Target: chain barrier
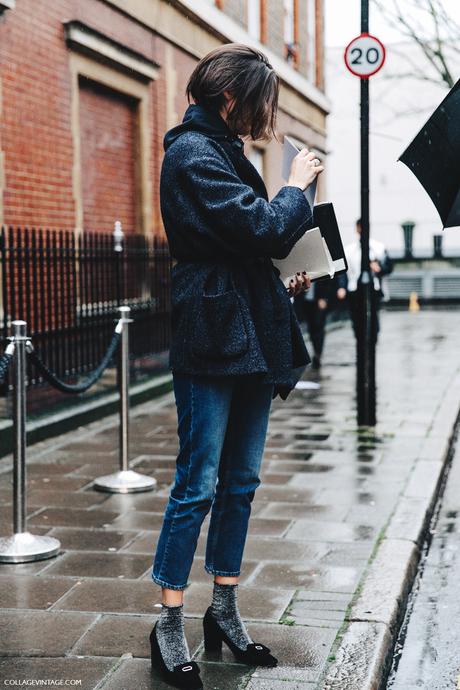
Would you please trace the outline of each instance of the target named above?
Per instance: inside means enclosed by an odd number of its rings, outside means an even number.
[[[30,341],[26,344],[26,351],[31,361],[46,381],[52,386],[61,392],[72,394],[77,394],[85,392],[99,380],[114,355],[120,341],[121,333],[118,324],[108,348],[103,358],[97,368],[88,376],[84,380],[77,384],[69,384],[59,379],[48,367],[40,357]]]

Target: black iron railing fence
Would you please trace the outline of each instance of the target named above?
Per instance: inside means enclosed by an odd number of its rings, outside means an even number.
[[[146,358],[168,350],[170,337],[170,258],[166,241],[162,238],[139,235],[125,235],[122,252],[115,251],[112,234],[67,231],[36,228],[2,227],[0,234],[0,329],[3,342],[10,333],[10,325],[13,320],[22,319],[27,322],[27,330],[42,358],[60,378],[75,377],[96,367],[104,354],[111,339],[115,322],[118,318],[118,306],[124,304],[131,307],[131,314],[134,320],[130,330],[131,353],[133,358]],[[41,384],[35,370],[30,370],[29,385]]]

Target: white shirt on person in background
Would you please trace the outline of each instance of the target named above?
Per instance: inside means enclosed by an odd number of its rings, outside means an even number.
[[[344,249],[348,265],[348,269],[347,274],[348,282],[347,291],[352,292],[357,291],[357,284],[361,271],[361,245],[359,236],[356,241],[345,246]],[[369,249],[370,261],[377,261],[382,262],[385,260],[386,250],[383,243],[373,238],[370,238],[369,245]],[[381,290],[385,293],[383,281],[374,273],[374,290]]]

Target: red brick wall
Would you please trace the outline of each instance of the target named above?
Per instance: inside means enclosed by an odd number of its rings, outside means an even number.
[[[114,220],[120,220],[125,232],[133,232],[136,227],[136,186],[135,161],[137,106],[135,101],[87,80],[82,79],[80,83],[80,112],[81,158],[83,205],[83,226],[85,230],[111,232]]]
[[[72,173],[73,155],[70,122],[69,70],[62,34],[62,11],[69,2],[51,3],[41,0],[25,0],[5,14],[0,25],[0,60],[2,83],[2,145],[5,161],[4,222],[15,224],[48,224],[69,227],[74,226],[74,205],[72,195]]]
[[[79,20],[149,58],[161,62],[161,40],[150,31],[99,0],[60,0],[54,3],[47,0],[20,0],[15,9],[5,13],[0,20],[0,73],[2,85],[2,112],[0,116],[0,146],[5,158],[5,174],[3,200],[3,220],[5,224],[35,225],[73,229],[76,223],[72,173],[74,157],[71,124],[71,86],[68,49],[65,43],[63,23],[72,20]],[[152,231],[158,231],[159,216],[158,177],[160,154],[158,147],[164,122],[165,99],[157,99],[164,86],[152,82],[150,88],[151,95],[149,116],[154,128],[154,136],[152,141],[150,174],[153,193],[154,221]]]

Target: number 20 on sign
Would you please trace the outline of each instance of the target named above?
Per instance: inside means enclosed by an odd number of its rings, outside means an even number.
[[[344,55],[345,63],[350,72],[361,78],[367,78],[378,72],[385,62],[385,47],[379,39],[367,33],[363,33],[352,40],[345,49]]]

